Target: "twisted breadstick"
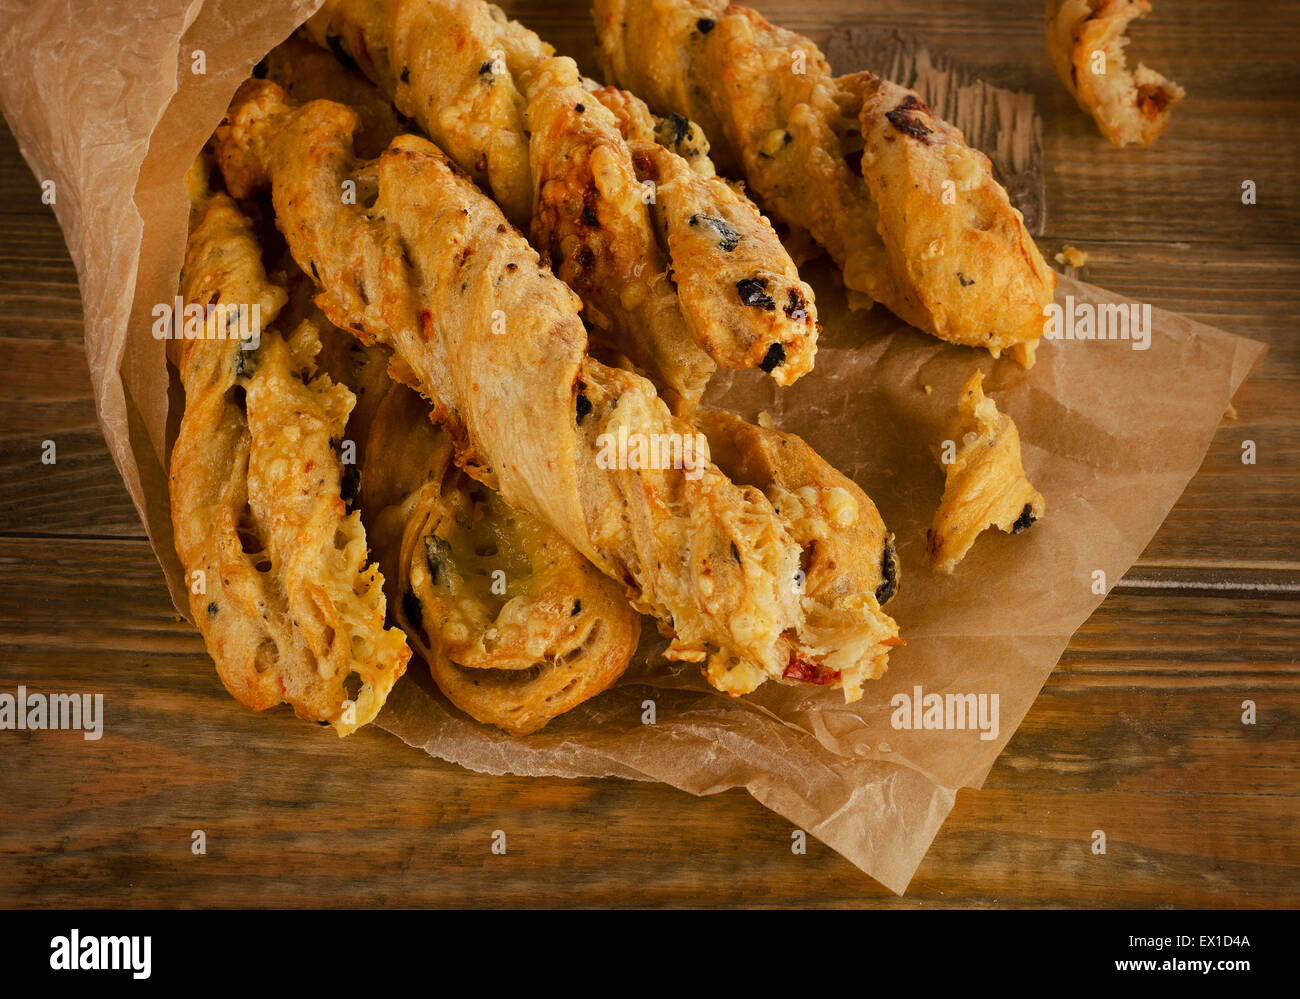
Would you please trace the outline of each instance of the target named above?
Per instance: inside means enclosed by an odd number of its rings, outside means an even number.
[[[403,114],[417,121],[427,134],[479,185],[490,192],[512,224],[525,231],[532,216],[534,190],[529,162],[529,142],[524,123],[525,101],[514,82],[514,74],[553,54],[554,49],[492,5],[441,0],[328,0],[304,27],[308,37],[363,73],[385,93]]]
[[[342,495],[342,466],[335,446],[354,399],[349,391],[325,378],[309,382],[304,377],[318,343],[312,325],[303,322],[287,341],[268,327],[285,302],[285,291],[267,280],[251,224],[226,195],[207,196],[198,181],[181,289],[186,304],[260,309],[263,326],[258,349],[246,351],[242,340],[223,337],[216,312],[208,317],[203,338],[171,342],[186,394],[186,409],[171,458],[170,483],[176,551],[187,574],[192,614],[228,691],[258,711],[286,700],[300,717],[332,724],[342,736],[374,719],[411,654],[399,629],[384,630],[385,602],[378,567],[366,565],[367,544],[358,512],[349,513]]]
[[[622,585],[601,574],[568,543],[531,516],[508,509],[496,495],[455,468],[450,440],[427,419],[428,407],[413,391],[392,384],[378,403],[364,443],[361,503],[371,539],[391,588],[398,620],[428,663],[438,688],[456,705],[477,720],[525,735],[612,685],[626,669],[639,637],[640,617],[629,605]]]
[[[511,221],[525,229],[559,276],[580,294],[597,354],[624,354],[653,380],[677,411],[692,410],[715,366],[760,368],[787,385],[812,368],[817,329],[814,299],[768,223],[748,201],[717,178],[687,122],[666,138],[672,150],[643,135],[640,143],[624,137],[617,118],[592,96],[572,60],[551,58],[551,47],[483,0],[329,0],[306,27],[313,39],[349,56],[472,177],[489,188]]]
[[[611,686],[626,669],[639,637],[641,617],[628,605],[624,586],[601,574],[569,544],[536,519],[507,507],[494,492],[455,468],[450,439],[429,420],[429,407],[416,393],[392,380],[387,353],[337,330],[299,290],[312,284],[292,259],[281,261],[290,290],[289,312],[298,310],[321,329],[321,349],[315,358],[315,370],[350,388],[357,400],[347,422],[345,446],[354,449],[360,470],[358,504],[371,548],[380,566],[395,618],[449,700],[477,720],[520,735],[538,731],[551,720]]]
[[[632,160],[612,114],[588,95],[572,60],[556,58],[544,60],[519,80],[528,98],[527,126],[532,130],[536,208],[530,229],[531,242],[554,267],[556,275],[579,294],[596,349],[609,355],[623,353],[640,369],[653,374],[660,391],[680,409],[694,407],[715,367],[692,335],[679,304],[678,287],[672,283],[668,255],[657,241],[646,199],[649,190],[639,182]]]
[[[542,519],[610,577],[630,586],[636,608],[657,616],[675,632],[669,655],[709,663],[710,678],[722,689],[742,694],[767,677],[782,677],[793,660],[816,664],[845,649],[882,661],[888,645],[869,641],[881,624],[869,608],[831,634],[805,638],[806,612],[793,584],[801,550],[763,492],[734,485],[707,459],[691,424],[672,416],[645,379],[584,357],[586,341],[574,294],[552,276],[499,212],[431,143],[409,135],[397,138],[377,163],[355,163],[349,142],[357,117],[342,106],[319,101],[293,110],[274,84],[253,80],[242,88],[215,138],[229,188],[240,196],[270,183],[277,221],[295,258],[324,288],[317,301],[333,324],[391,349],[403,376],[431,400],[466,472],[498,490],[509,505]],[[353,206],[339,196],[345,181],[356,181],[368,194]]]
[[[800,588],[810,644],[825,650],[820,662],[791,659],[784,677],[843,689],[848,703],[861,698],[863,680],[876,679],[885,672],[885,649],[901,643],[896,624],[879,609],[894,596],[899,584],[899,566],[892,540],[874,504],[857,485],[826,462],[798,436],[750,424],[727,412],[702,410],[696,421],[708,437],[716,463],[734,482],[759,488],[770,500],[802,550]],[[855,647],[837,646],[847,631],[860,633]],[[853,626],[867,620],[875,626],[865,631]]]
[[[914,93],[882,89],[868,102],[864,77],[835,79],[821,51],[807,38],[772,25],[755,11],[719,0],[594,0],[600,59],[609,78],[643,96],[660,113],[677,112],[699,122],[710,139],[714,158],[726,168],[741,171],[765,206],[789,225],[806,228],[840,266],[847,287],[870,296],[916,327],[948,341],[987,348],[996,356],[1008,349],[1025,367],[1033,363],[1033,347],[1042,333],[1042,307],[1051,301],[1055,280],[1003,191],[998,197],[987,160],[968,150],[958,131],[931,129],[932,116]],[[919,268],[902,266],[919,252],[905,230],[889,223],[907,197],[907,219],[932,233],[920,252],[935,264]],[[907,147],[906,154],[884,156],[879,148],[858,155],[873,138]],[[920,112],[926,119],[926,130],[908,126]],[[992,321],[988,312],[996,305],[1007,314]]]
[[[1044,261],[1004,188],[994,180],[988,157],[967,145],[959,131],[937,117],[910,91],[864,72],[840,81],[861,96],[862,171],[877,212],[877,228],[888,251],[891,272],[909,289],[897,312],[902,318],[949,341],[987,347],[995,354],[1005,348],[1026,367],[1031,365],[1044,322],[1043,308],[1052,298],[1057,278]]]
[[[771,225],[745,195],[716,177],[699,127],[677,116],[677,121],[655,120],[644,102],[628,92],[582,80],[582,85],[613,117],[597,116],[615,125],[624,139],[639,181],[655,185],[651,214],[659,240],[671,259],[671,278],[687,325],[708,354],[726,368],[761,368],[780,385],[789,385],[812,368],[815,349],[816,319],[811,289],[802,280]],[[576,69],[567,59],[557,71],[569,87],[538,87],[535,76],[529,74],[530,122],[546,116],[546,108],[565,108],[578,96],[573,85]],[[562,152],[537,159],[553,164],[567,159]]]

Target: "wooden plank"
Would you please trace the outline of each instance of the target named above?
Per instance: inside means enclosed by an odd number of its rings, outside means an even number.
[[[98,422],[84,351],[79,336],[74,340],[0,336],[0,349],[6,358],[4,379],[0,383],[0,442],[0,532],[10,534],[58,534],[144,537],[144,531],[104,441]],[[12,322],[0,316],[0,333],[7,331]]]
[[[0,336],[45,338],[81,343],[84,331],[77,275],[58,224],[52,213],[47,209],[40,214],[4,216],[0,225]]]
[[[0,214],[0,350],[5,358],[0,397],[0,533],[90,535],[143,537],[145,533],[105,444],[98,422],[83,342],[84,332],[77,276],[56,220],[47,207],[32,215]],[[54,442],[54,464],[44,463],[47,441]]]
[[[0,905],[286,905],[867,905],[889,907],[1059,905],[1292,906],[1300,902],[1300,801],[1293,776],[1300,757],[1300,674],[1293,649],[1300,603],[1112,595],[1079,635],[981,791],[964,791],[905,899],[895,898],[825,847],[812,841],[806,857],[791,854],[790,825],[738,791],[700,800],[653,783],[486,778],[430,759],[376,730],[343,741],[280,710],[254,715],[221,691],[197,635],[171,611],[147,546],[140,542],[3,540],[0,547],[5,576],[39,565],[19,586],[0,588],[0,689],[104,693],[106,722],[103,740],[87,743],[77,733],[5,732],[6,766],[0,770]],[[507,833],[508,854],[493,857],[489,844],[497,828]],[[1257,725],[1241,725],[1241,700],[1257,701]],[[189,852],[195,828],[209,837],[206,857]],[[1107,832],[1106,856],[1091,854],[1093,829]],[[1251,636],[1241,647],[1223,641],[1228,632]]]
[[[1175,596],[1201,596],[1242,600],[1261,599],[1292,600],[1300,599],[1300,562],[1280,563],[1265,566],[1257,564],[1249,567],[1227,566],[1207,561],[1194,565],[1166,565],[1149,562],[1130,570],[1117,585],[1116,590],[1124,593]]]
[[[6,121],[0,119],[0,216],[28,215],[33,216],[52,215],[51,207],[42,203],[40,183],[33,175],[22,157],[16,140],[12,134]]]

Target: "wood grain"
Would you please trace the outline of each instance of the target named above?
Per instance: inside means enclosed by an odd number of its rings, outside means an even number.
[[[905,897],[896,898],[815,840],[793,856],[789,825],[738,790],[700,800],[653,783],[486,778],[431,759],[376,730],[343,741],[280,710],[254,715],[224,694],[196,633],[171,609],[160,573],[98,430],[84,356],[77,279],[56,223],[8,132],[0,127],[0,570],[0,690],[103,692],[108,716],[103,740],[85,743],[76,732],[0,732],[0,906],[644,905],[945,907],[1062,906],[1294,907],[1300,903],[1300,670],[1295,659],[1300,596],[1300,341],[1300,205],[1296,204],[1300,83],[1291,40],[1300,28],[1300,5],[1158,0],[1153,17],[1134,31],[1133,51],[1189,88],[1169,130],[1152,150],[1112,150],[1054,80],[1043,46],[1041,0],[993,4],[969,0],[764,0],[757,5],[776,21],[823,38],[846,23],[905,30],[983,70],[993,84],[1033,92],[1044,121],[1049,255],[1068,242],[1090,252],[1083,279],[1270,344],[1184,496],[1141,559],[1077,636],[980,791],[963,791]],[[585,1],[506,5],[593,72]],[[1258,182],[1259,204],[1240,204],[1241,179]],[[207,856],[190,853],[192,830],[208,833]],[[491,855],[491,833],[506,830],[510,852]],[[44,439],[58,445],[56,465],[39,463]],[[1244,439],[1256,441],[1258,464],[1241,464]],[[1242,701],[1256,702],[1256,725],[1241,724]],[[1095,829],[1108,835],[1104,857],[1089,850]]]
[[[255,715],[232,701],[221,688],[197,636],[171,609],[147,544],[133,541],[0,540],[0,565],[10,571],[39,562],[44,571],[21,590],[0,592],[0,689],[103,693],[106,719],[104,738],[88,744],[76,732],[7,733],[0,853],[6,859],[0,905],[323,905],[713,904],[726,905],[1139,905],[1161,900],[1187,905],[1293,905],[1300,857],[1293,767],[1300,744],[1300,671],[1294,659],[1297,600],[1240,601],[1116,595],[1086,624],[980,792],[964,792],[906,897],[897,899],[815,841],[805,857],[790,853],[790,827],[738,791],[700,800],[658,785],[621,781],[566,781],[484,777],[435,761],[374,729],[346,740],[294,720],[286,708]],[[1240,704],[1249,697],[1259,705],[1256,726],[1242,726]],[[1248,648],[1224,648],[1226,630],[1252,636]],[[207,856],[189,852],[194,829],[207,833]],[[492,832],[506,831],[508,854],[490,854]],[[1095,828],[1108,834],[1105,857],[1089,850]]]

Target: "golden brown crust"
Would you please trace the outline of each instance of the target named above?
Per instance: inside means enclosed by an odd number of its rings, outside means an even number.
[[[366,542],[358,513],[348,513],[341,495],[341,465],[335,447],[352,404],[351,392],[327,379],[304,380],[317,345],[315,328],[304,322],[288,341],[267,327],[285,301],[285,292],[267,281],[250,222],[226,195],[215,195],[198,207],[180,287],[187,304],[266,304],[258,349],[243,351],[239,340],[186,339],[175,354],[186,393],[186,408],[171,460],[171,491],[176,550],[188,577],[192,613],[227,689],[244,704],[259,710],[287,701],[300,717],[330,723],[343,736],[374,719],[411,654],[399,630],[384,630],[385,603],[377,567],[366,565]],[[206,331],[212,337],[219,315],[213,315]]]
[[[892,541],[874,504],[862,489],[823,459],[797,435],[753,425],[723,411],[701,411],[697,423],[707,435],[715,461],[734,482],[759,488],[769,499],[801,549],[801,573],[799,589],[811,635],[819,631],[840,646],[816,664],[793,657],[785,670],[785,678],[842,688],[847,702],[860,700],[863,681],[884,675],[889,648],[901,644],[896,623],[880,609],[898,592],[899,565]],[[850,634],[857,636],[851,644],[844,640]]]
[[[428,405],[404,387],[393,386],[379,405],[366,443],[361,499],[399,621],[429,663],[434,680],[452,702],[477,720],[527,735],[613,684],[626,668],[639,639],[640,617],[629,606],[621,586],[602,575],[568,543],[530,516],[511,510],[493,493],[455,468],[452,442],[428,421]]]
[[[1038,252],[1019,211],[1012,206],[1006,191],[994,178],[989,158],[967,145],[960,131],[935,116],[914,92],[864,73],[854,79],[863,96],[860,118],[864,140],[862,171],[879,211],[878,228],[888,249],[894,273],[906,275],[900,317],[949,341],[988,349],[995,357],[1008,348],[1025,368],[1031,366],[1044,323],[1043,308],[1052,301],[1057,278]]]
[[[640,370],[652,376],[675,410],[693,408],[716,367],[692,336],[682,313],[667,254],[658,243],[650,214],[650,190],[640,182],[614,115],[584,90],[576,65],[568,58],[552,58],[523,73],[519,81],[526,98],[535,201],[530,240],[555,269],[555,274],[581,296],[594,349],[608,357],[622,353]]]
[[[840,266],[847,288],[882,303],[920,329],[953,342],[990,346],[995,353],[1015,343],[1022,364],[1033,359],[1028,343],[1041,335],[1041,311],[1036,329],[1022,324],[1007,332],[997,328],[990,343],[989,312],[1008,307],[1018,320],[1051,300],[1049,273],[1031,239],[1018,236],[1024,226],[981,160],[950,127],[944,132],[943,156],[959,154],[981,174],[969,193],[977,200],[975,215],[1003,229],[1001,237],[988,240],[977,226],[960,230],[937,192],[931,203],[914,194],[908,214],[924,207],[931,228],[939,227],[973,253],[998,255],[983,262],[984,273],[1001,273],[1000,288],[1015,296],[1010,301],[982,293],[979,307],[950,294],[953,273],[904,265],[915,257],[912,233],[901,221],[906,193],[939,187],[942,162],[932,155],[863,158],[864,132],[870,134],[878,114],[894,110],[864,107],[863,76],[835,79],[823,55],[809,39],[770,24],[757,12],[715,0],[596,0],[594,7],[602,65],[615,82],[640,94],[660,113],[675,111],[701,123],[709,137],[715,160],[740,170],[764,205],[787,224],[806,228]]]
[[[336,382],[347,386],[357,399],[347,422],[348,439],[352,442],[358,472],[364,460],[363,448],[379,406],[391,389],[396,380],[390,369],[393,360],[382,347],[365,345],[358,339],[334,327],[314,305],[309,318],[321,329],[321,349],[315,357],[315,372],[327,375]]]
[[[352,61],[395,102],[398,110],[419,122],[429,136],[481,186],[490,191],[512,224],[524,230],[531,216],[533,191],[523,117],[525,103],[511,73],[516,66],[551,54],[550,47],[512,23],[492,5],[445,2],[438,0],[328,0],[304,28],[313,41]]]
[[[657,179],[656,203],[652,209],[668,249],[683,313],[697,340],[714,359],[727,368],[757,368],[768,372],[779,385],[789,385],[813,368],[818,331],[813,289],[803,281],[770,224],[747,198],[740,196],[721,178],[703,176],[659,145],[648,146],[645,155]]]
[[[678,114],[660,117],[653,115],[644,101],[627,91],[611,86],[602,86],[595,81],[584,77],[583,85],[587,91],[614,114],[620,131],[627,140],[635,158],[638,150],[661,146],[685,160],[694,171],[705,177],[716,177],[716,170],[709,156],[709,146],[707,138],[698,124]]]
[[[609,687],[624,672],[637,643],[641,617],[628,605],[623,586],[605,577],[557,535],[530,516],[510,509],[490,490],[455,468],[451,440],[431,423],[429,405],[389,375],[390,359],[382,347],[366,346],[316,316],[324,326],[315,369],[348,386],[358,399],[346,426],[353,450],[361,458],[359,505],[372,549],[382,570],[393,614],[448,699],[477,720],[520,735],[538,730],[555,717]]]
[[[701,0],[685,3],[674,0],[646,0],[640,3],[628,3],[623,0],[597,0],[593,5],[598,41],[598,55],[607,79],[647,100],[652,109],[665,116],[676,114],[699,124],[711,142],[711,159],[725,171],[734,171],[742,166],[720,114],[704,90],[698,62],[727,5],[726,0]],[[778,69],[775,59],[769,69]],[[754,81],[762,86],[762,77]]]
[[[932,568],[950,574],[974,543],[978,535],[991,525],[1014,534],[1026,529],[1044,516],[1045,500],[1029,482],[1023,468],[1018,430],[1010,417],[999,412],[992,399],[983,396],[981,373],[977,370],[963,387],[949,434],[953,461],[946,463],[946,481],[942,500],[927,538]]]
[[[263,154],[279,225],[296,259],[323,286],[318,301],[334,323],[369,341],[381,340],[434,404],[437,418],[451,433],[459,464],[477,480],[498,488],[508,504],[546,522],[610,577],[633,588],[636,607],[672,624],[676,637],[670,654],[699,661],[714,655],[754,665],[761,676],[781,676],[792,654],[819,660],[834,649],[806,647],[802,609],[791,588],[799,550],[761,491],[736,486],[696,451],[692,425],[673,417],[645,379],[584,357],[585,337],[573,293],[540,266],[537,256],[486,198],[429,141],[399,136],[376,164],[357,164],[348,141],[356,120],[346,109],[320,101],[292,110],[261,81],[240,93],[217,137],[218,145],[236,140]],[[357,170],[374,174],[377,194],[371,208],[342,204],[334,192]]]
[[[773,25],[753,11],[718,0],[597,0],[594,6],[601,62],[609,78],[647,100],[661,114],[676,112],[700,124],[710,139],[713,160],[726,169],[741,171],[766,208],[785,221],[807,227],[842,268],[847,285],[891,306],[896,297],[885,248],[876,229],[876,211],[862,178],[844,159],[860,149],[853,97],[839,88],[821,52],[809,40]]]
[[[1047,0],[1047,47],[1058,76],[1083,109],[1093,117],[1103,135],[1116,147],[1132,144],[1147,146],[1154,142],[1169,123],[1173,106],[1185,96],[1184,88],[1140,63],[1134,71],[1128,68],[1124,49],[1128,42],[1125,32],[1130,22],[1151,12],[1151,0]]]
[[[739,188],[716,176],[707,154],[707,143],[698,125],[678,115],[656,120],[639,97],[613,87],[598,87],[587,79],[583,87],[614,115],[614,122],[624,137],[639,181],[655,185],[649,211],[661,243],[671,260],[671,277],[684,318],[698,342],[709,356],[726,368],[758,368],[769,373],[778,384],[789,385],[813,368],[818,330],[813,290],[800,279],[797,268],[771,225]]]
[[[393,138],[409,129],[390,101],[367,79],[357,71],[350,69],[330,52],[313,43],[301,33],[295,33],[267,54],[260,65],[263,77],[278,84],[292,102],[303,103],[319,99],[332,100],[350,107],[357,112],[361,125],[355,137],[355,148],[359,156],[367,158],[378,156]]]
[[[226,189],[234,199],[248,199],[270,183],[264,166],[270,154],[266,144],[273,137],[284,114],[282,102],[283,90],[269,81],[248,80],[241,86],[231,104],[241,106],[240,116],[227,115],[218,126],[211,143],[216,167],[220,170]],[[249,106],[256,101],[259,107]]]
[[[716,180],[698,129],[687,123],[661,130],[641,103],[627,95],[596,98],[571,60],[551,58],[551,47],[489,3],[473,0],[329,0],[308,26],[315,39],[336,38],[335,47],[360,46],[359,64],[376,66],[373,77],[472,178],[487,184],[513,223],[527,229],[559,276],[581,294],[596,354],[612,361],[620,354],[654,381],[674,410],[685,413],[695,406],[715,366],[760,367],[786,385],[810,368],[817,334],[815,303],[769,224],[743,197]],[[670,173],[679,178],[663,197],[715,217],[735,216],[748,260],[712,244],[699,243],[685,261],[689,268],[734,275],[726,295],[710,281],[673,285],[677,262],[658,203],[640,182]],[[768,294],[788,305],[785,283],[797,290],[805,306],[790,313],[748,307],[735,286],[741,281],[773,283]],[[487,134],[511,148],[506,159],[483,153]],[[524,184],[532,199],[525,205],[517,193]],[[660,169],[640,169],[654,161]]]

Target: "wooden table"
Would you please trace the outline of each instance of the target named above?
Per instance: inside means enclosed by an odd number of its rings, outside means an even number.
[[[905,29],[985,70],[991,81],[1037,93],[1045,130],[1049,255],[1068,242],[1090,252],[1085,279],[1272,345],[1236,399],[1237,420],[1225,420],[1197,477],[1138,563],[1076,638],[980,792],[964,791],[905,897],[897,898],[817,841],[793,856],[789,824],[737,790],[702,800],[658,785],[612,780],[567,781],[485,777],[433,760],[374,729],[340,742],[280,711],[254,715],[223,692],[197,634],[172,609],[160,572],[98,430],[84,355],[77,280],[57,225],[7,131],[0,133],[0,391],[4,473],[0,485],[0,689],[101,690],[112,711],[109,733],[96,744],[73,732],[0,732],[0,906],[612,905],[1023,906],[1295,906],[1300,900],[1300,675],[1296,663],[1300,563],[1294,538],[1300,523],[1300,140],[1300,85],[1295,60],[1300,4],[1165,0],[1135,34],[1134,50],[1189,87],[1168,134],[1151,150],[1111,150],[1054,79],[1043,44],[1041,0],[802,0],[760,0],[771,18],[819,37],[846,21]],[[586,0],[509,5],[568,53],[590,52]],[[509,854],[490,853],[494,829],[509,830]],[[1257,183],[1258,205],[1241,205],[1241,183]],[[57,465],[40,463],[43,440],[57,442]],[[1107,831],[1106,855],[1090,852],[1092,830]],[[1239,723],[1244,699],[1257,703],[1256,725]],[[1258,464],[1242,465],[1242,441],[1256,442]],[[206,856],[190,851],[196,829],[206,831]]]

